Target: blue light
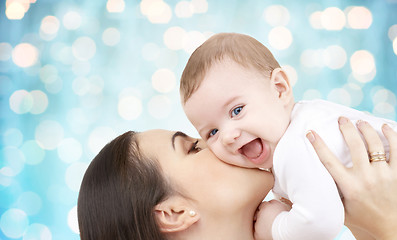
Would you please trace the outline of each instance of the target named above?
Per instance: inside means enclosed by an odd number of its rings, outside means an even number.
[[[115,136],[128,130],[142,131],[153,128],[181,130],[193,136],[197,134],[184,115],[179,101],[178,80],[191,52],[214,32],[238,32],[251,35],[266,45],[285,68],[292,80],[296,100],[316,98],[323,98],[395,120],[397,107],[397,1],[360,1],[274,0],[268,1],[242,0],[229,1],[194,0],[188,8],[187,1],[161,0],[154,10],[148,2],[115,0],[101,1],[52,1],[38,0],[22,5],[18,1],[8,0],[0,5],[0,197],[0,239],[79,239],[75,212],[79,185],[86,166],[103,145]],[[346,239],[346,233],[342,233],[338,239]]]

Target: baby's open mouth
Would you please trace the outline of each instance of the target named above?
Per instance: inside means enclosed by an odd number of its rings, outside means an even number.
[[[257,158],[260,156],[263,151],[262,141],[258,138],[257,138],[241,147],[240,149],[240,153],[247,157],[248,159],[252,159]]]
[[[244,155],[247,159],[256,165],[262,165],[266,160],[269,153],[269,149],[267,145],[264,146],[264,144],[260,138],[257,138],[249,142],[243,146],[239,149],[240,154]]]

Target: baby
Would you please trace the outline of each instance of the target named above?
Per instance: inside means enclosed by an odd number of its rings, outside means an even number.
[[[396,129],[396,123],[391,121],[375,117],[344,106],[321,100],[295,102],[288,77],[268,49],[255,39],[246,35],[231,33],[221,33],[213,36],[201,45],[191,56],[182,74],[180,89],[182,103],[186,115],[210,148],[221,160],[234,165],[251,168],[271,169],[275,177],[274,194],[279,198],[289,199],[292,203],[291,211],[265,210],[258,213],[255,228],[255,238],[260,239],[289,239],[320,240],[335,239],[344,224],[344,208],[337,188],[332,178],[319,160],[313,148],[305,136],[308,130],[313,129],[327,142],[334,153],[347,166],[351,166],[350,154],[338,129],[337,119],[342,115],[354,121],[364,120],[380,131],[381,126],[386,123]],[[386,153],[375,153],[373,164],[386,159]],[[383,139],[385,146],[387,141]]]

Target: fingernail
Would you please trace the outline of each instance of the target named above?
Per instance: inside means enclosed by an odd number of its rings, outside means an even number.
[[[362,127],[365,123],[366,125],[366,121],[360,120],[359,119],[356,123],[357,127]]]
[[[313,143],[315,141],[315,137],[312,131],[310,130],[306,133],[306,137],[307,137],[309,141]]]
[[[382,129],[388,131],[392,129],[388,124],[383,124],[382,128],[384,128]]]
[[[342,126],[342,124],[346,124],[348,121],[348,119],[344,117],[339,117],[338,121],[340,125],[341,124]]]

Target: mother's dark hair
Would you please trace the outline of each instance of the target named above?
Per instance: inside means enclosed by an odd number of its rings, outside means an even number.
[[[136,132],[129,131],[119,136],[105,146],[91,162],[84,176],[81,186],[78,199],[78,219],[80,231],[80,236],[82,240],[97,240],[122,239],[129,240],[166,239],[159,229],[156,222],[153,209],[159,203],[166,199],[171,191],[170,187],[167,183],[157,162],[144,156],[139,150]]]

